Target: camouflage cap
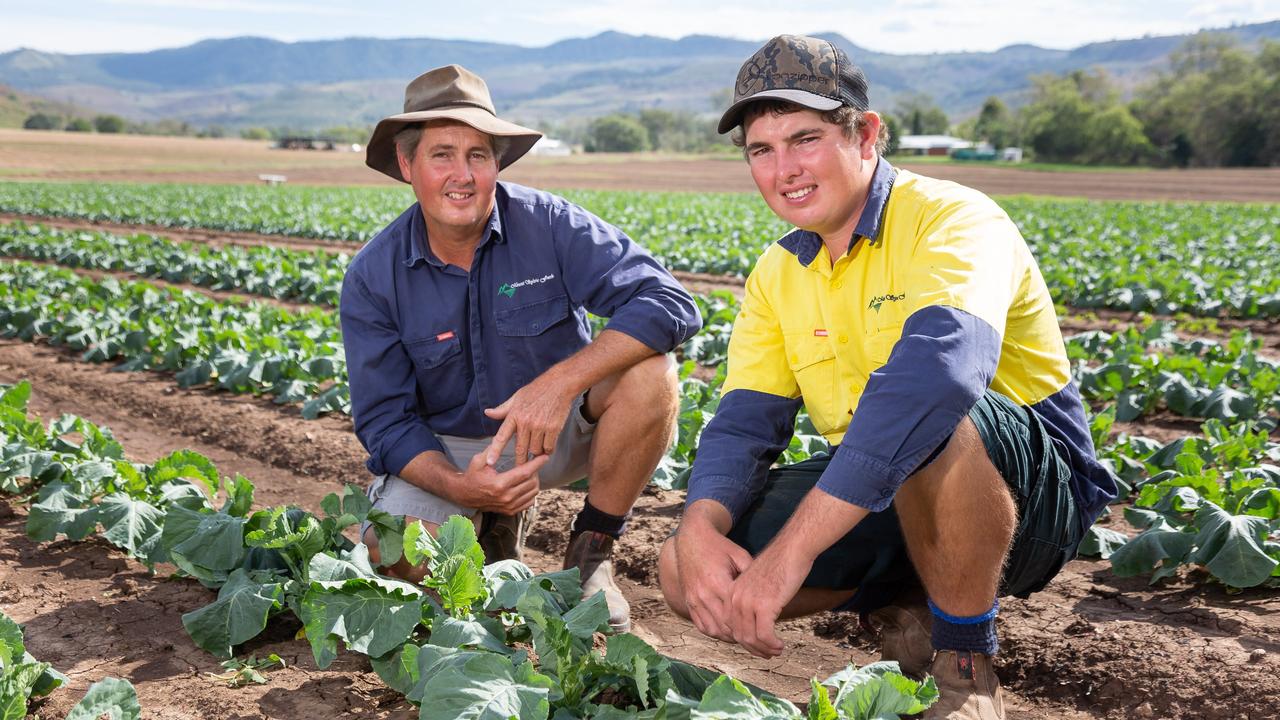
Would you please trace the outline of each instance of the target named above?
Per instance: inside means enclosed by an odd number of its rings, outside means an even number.
[[[846,53],[828,41],[805,36],[781,35],[773,38],[742,65],[735,84],[733,102],[719,122],[718,132],[724,134],[739,125],[746,105],[759,100],[773,98],[789,101],[818,111],[829,111],[845,105],[861,110],[868,110],[868,83],[861,69],[851,63]]]

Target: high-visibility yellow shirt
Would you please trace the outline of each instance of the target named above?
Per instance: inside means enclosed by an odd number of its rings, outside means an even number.
[[[727,378],[716,417],[704,432],[690,484],[690,502],[705,496],[723,502],[737,517],[753,496],[792,426],[777,420],[803,402],[817,430],[838,448],[818,487],[831,494],[874,511],[885,509],[903,481],[939,448],[988,387],[1037,412],[1074,470],[1073,485],[1083,516],[1099,510],[1114,492],[1109,475],[1097,462],[1050,295],[1027,245],[1005,211],[983,194],[969,188],[896,169],[881,159],[848,253],[833,260],[818,234],[794,229],[765,251],[746,283],[746,293],[730,340]]]

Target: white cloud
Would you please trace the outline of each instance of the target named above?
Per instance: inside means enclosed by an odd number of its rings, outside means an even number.
[[[22,45],[63,52],[133,51],[176,46],[211,37],[258,35],[286,40],[327,39],[348,36],[454,38],[540,46],[562,39],[589,36],[607,30],[675,38],[693,34],[708,34],[760,41],[776,33],[838,32],[860,46],[881,52],[904,53],[994,50],[1009,44],[1030,43],[1053,48],[1069,48],[1092,42],[1154,34],[1174,34],[1239,22],[1258,22],[1280,17],[1274,0],[1064,0],[1052,3],[1023,0],[896,0],[874,3],[851,3],[847,0],[817,0],[782,6],[773,0],[738,0],[731,6],[708,0],[544,0],[537,2],[502,0],[468,6],[403,2],[399,0],[261,0],[60,0],[58,17],[44,17],[31,10],[7,11],[0,27],[0,52]]]
[[[348,7],[327,5],[314,2],[257,2],[253,0],[105,0],[109,5],[145,8],[162,8],[180,12],[193,11],[205,11],[221,13],[274,14],[299,14],[309,16],[339,16],[350,17],[366,15],[368,13]]]
[[[23,47],[52,52],[68,53],[135,52],[188,45],[212,37],[228,37],[243,33],[237,32],[218,32],[210,28],[189,28],[181,26],[97,20],[91,23],[78,23],[59,18],[9,16],[0,27],[0,45],[5,51]]]

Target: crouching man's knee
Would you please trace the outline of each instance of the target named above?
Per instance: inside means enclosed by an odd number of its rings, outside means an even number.
[[[399,561],[388,567],[380,568],[380,572],[417,585],[427,576],[426,564],[415,566],[409,562],[402,556]],[[362,539],[368,549],[370,563],[377,569],[381,563],[380,550],[376,530],[371,526],[365,530]],[[435,535],[438,527],[437,525],[421,521],[431,534]],[[413,518],[406,518],[406,522],[417,521]]]

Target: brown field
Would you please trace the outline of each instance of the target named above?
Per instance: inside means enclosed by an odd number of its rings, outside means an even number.
[[[268,672],[269,683],[232,690],[208,678],[221,670],[216,660],[190,643],[180,615],[210,602],[216,594],[191,581],[150,573],[100,540],[36,544],[24,537],[25,507],[0,501],[0,608],[25,626],[29,651],[69,675],[71,685],[31,709],[42,717],[62,717],[92,682],[110,674],[134,682],[148,718],[416,718],[417,710],[383,684],[362,655],[343,652],[332,666],[320,671],[294,620],[274,620],[263,635],[238,648],[238,656],[280,654],[289,667]],[[1096,718],[1280,718],[1275,701],[1280,673],[1280,595],[1261,588],[1230,595],[1190,571],[1152,587],[1142,578],[1118,579],[1105,561],[1073,561],[1045,590],[1026,600],[1002,600],[999,668],[1012,718],[1036,720]],[[324,494],[370,479],[348,417],[303,421],[297,409],[254,398],[176,386],[172,377],[154,373],[117,373],[45,344],[0,340],[0,383],[32,380],[32,412],[48,420],[65,411],[111,427],[134,461],[151,461],[178,448],[190,448],[209,456],[224,474],[243,473],[256,484],[256,506],[296,503],[315,512]],[[269,150],[262,142],[0,131],[0,179],[186,182],[256,182],[259,173],[287,174],[291,182],[325,184],[389,184],[393,182],[364,167],[361,153]],[[642,497],[616,560],[634,610],[636,632],[666,654],[726,672],[798,701],[806,698],[808,678],[877,659],[879,641],[850,616],[831,613],[782,624],[787,653],[769,662],[703,636],[668,611],[655,584],[657,548],[678,521],[684,493],[652,491]],[[1227,171],[1048,172],[995,167],[925,164],[920,172],[956,179],[992,193],[1052,194],[1104,198],[1280,201],[1280,169]],[[564,159],[526,158],[503,174],[507,179],[548,187],[753,191],[744,163],[735,158],[579,156]],[[558,567],[570,520],[582,500],[576,492],[556,490],[540,495],[541,513],[529,541],[528,562],[539,571]],[[350,251],[316,240],[202,230],[146,229],[178,239],[219,244],[268,244]],[[1196,421],[1161,414],[1117,429],[1165,441],[1199,431]],[[1115,312],[1073,313],[1062,320],[1065,331],[1124,328],[1142,318]],[[1263,337],[1267,356],[1280,358],[1280,326],[1265,321],[1223,321],[1219,333],[1242,326]],[[680,279],[694,292],[725,289],[741,293],[742,280],[680,273]],[[54,219],[47,224],[83,228],[87,222]],[[1132,533],[1117,512],[1106,524]],[[99,225],[116,233],[137,230],[137,226]],[[236,294],[183,286],[224,299]]]
[[[0,129],[0,180],[88,180],[110,182],[255,183],[261,173],[286,175],[291,183],[324,185],[389,184],[395,182],[365,166],[363,152],[275,150],[265,141],[106,135]],[[1168,170],[1048,171],[996,166],[928,163],[915,164],[905,158],[894,162],[924,174],[960,182],[991,194],[1032,194],[1106,199],[1280,202],[1280,168]],[[751,192],[755,190],[744,162],[736,156],[638,155],[579,155],[566,158],[526,157],[503,172],[503,179],[546,188]]]
[[[346,652],[328,669],[318,670],[292,621],[273,621],[264,635],[239,648],[240,655],[278,653],[289,666],[269,673],[270,683],[231,691],[207,677],[220,670],[215,659],[192,645],[181,626],[181,615],[213,600],[214,593],[193,582],[152,575],[99,540],[34,544],[24,537],[25,509],[0,503],[0,600],[6,613],[25,625],[29,652],[68,673],[71,684],[34,709],[44,717],[61,717],[92,682],[106,675],[129,678],[137,687],[148,718],[412,718],[417,712],[376,677],[364,656]],[[1046,590],[1027,600],[1002,601],[1000,670],[1014,718],[1276,718],[1267,699],[1280,666],[1280,597],[1259,589],[1232,596],[1187,577],[1152,588],[1142,579],[1118,579],[1104,562],[1077,559]],[[258,506],[294,503],[315,511],[322,496],[348,482],[364,482],[363,453],[345,418],[302,421],[295,410],[247,397],[175,388],[171,378],[149,373],[115,373],[52,347],[0,340],[0,383],[29,378],[34,385],[32,412],[49,419],[67,411],[110,426],[135,461],[151,461],[175,449],[190,448],[210,456],[225,475],[239,471],[255,481]],[[876,637],[860,630],[856,617],[828,614],[782,624],[787,653],[769,662],[705,637],[667,611],[654,582],[657,547],[677,521],[683,493],[655,491],[643,496],[617,561],[635,611],[636,632],[669,655],[719,669],[799,701],[804,698],[808,678],[877,659]],[[537,569],[554,569],[566,543],[567,524],[582,501],[573,491],[548,491],[540,500],[542,511],[530,539],[529,563]],[[1137,426],[1129,430],[1158,436],[1164,428]]]

